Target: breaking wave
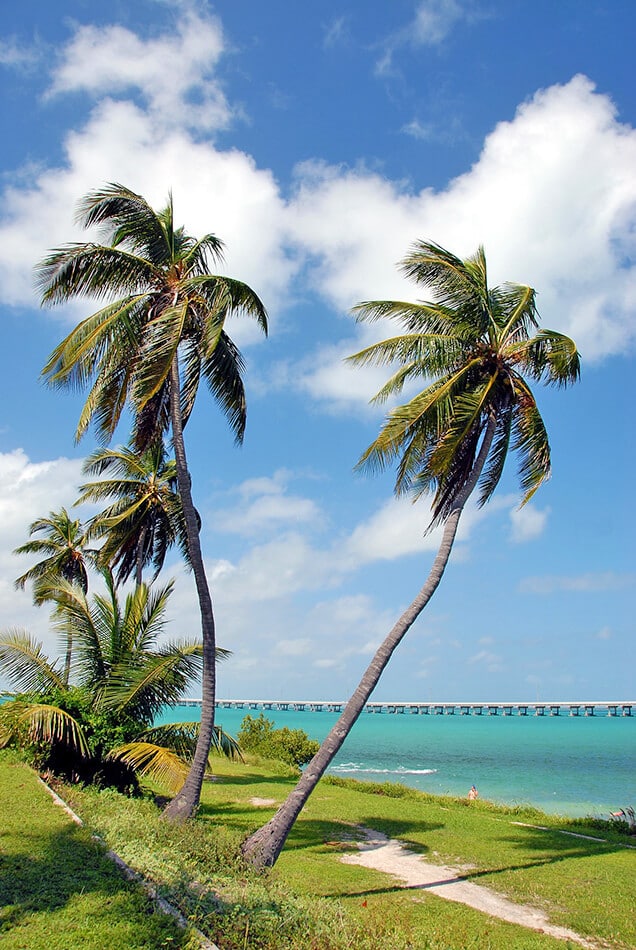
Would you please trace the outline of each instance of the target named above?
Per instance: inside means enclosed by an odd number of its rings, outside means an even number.
[[[396,769],[367,767],[355,762],[348,762],[332,766],[329,771],[334,772],[383,774],[390,775],[422,775],[435,774],[438,769],[413,769],[400,766]]]

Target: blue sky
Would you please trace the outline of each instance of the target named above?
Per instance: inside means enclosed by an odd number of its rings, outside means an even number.
[[[427,576],[439,535],[424,535],[429,503],[392,499],[392,473],[373,478],[353,474],[354,464],[381,424],[383,414],[368,404],[384,374],[351,369],[342,362],[381,329],[355,325],[348,310],[362,299],[419,297],[394,267],[417,238],[436,241],[464,257],[484,243],[493,285],[508,279],[535,286],[543,325],[573,335],[584,357],[581,383],[568,391],[537,392],[553,446],[553,477],[521,512],[514,459],[488,508],[467,510],[443,584],[394,657],[373,698],[429,701],[634,699],[634,358],[636,286],[636,110],[633,63],[636,11],[628,0],[585,3],[567,0],[355,0],[315,4],[152,2],[93,4],[85,0],[23,1],[3,16],[0,38],[2,128],[0,228],[0,304],[4,336],[0,433],[0,627],[26,626],[53,649],[47,615],[11,584],[29,564],[10,552],[26,539],[30,521],[76,499],[83,458],[95,447],[90,435],[77,447],[72,439],[81,397],[47,390],[38,380],[49,351],[87,310],[87,304],[41,312],[33,289],[32,268],[49,247],[84,238],[72,218],[78,198],[107,181],[122,181],[159,208],[172,188],[176,217],[193,235],[213,231],[227,243],[225,271],[250,283],[270,310],[269,339],[237,320],[229,328],[247,358],[248,424],[245,445],[237,449],[213,403],[203,391],[186,434],[197,506],[205,519],[202,538],[217,614],[219,640],[234,656],[219,669],[221,697],[342,699],[354,688],[372,652]],[[191,634],[199,629],[192,581],[174,558],[165,573],[176,578],[170,635]]]

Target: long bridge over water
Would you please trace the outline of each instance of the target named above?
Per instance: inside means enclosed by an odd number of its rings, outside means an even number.
[[[371,714],[490,716],[594,716],[627,717],[636,716],[636,701],[583,701],[491,702],[456,702],[446,703],[424,702],[370,702],[365,705],[365,712]],[[216,708],[275,711],[342,712],[347,702],[304,700],[221,700],[216,701]],[[188,699],[180,701],[182,705],[201,706],[201,699]]]

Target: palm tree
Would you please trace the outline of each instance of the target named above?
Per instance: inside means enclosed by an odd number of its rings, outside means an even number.
[[[87,549],[87,534],[79,519],[71,519],[66,509],[62,507],[59,512],[51,511],[48,517],[39,518],[29,526],[29,535],[41,533],[41,537],[32,539],[14,550],[14,554],[44,555],[44,557],[15,580],[15,587],[23,590],[27,581],[34,581],[34,602],[39,605],[43,600],[40,582],[59,576],[70,582],[78,584],[85,593],[88,589],[87,561],[93,560],[96,552]]]
[[[112,498],[117,500],[92,519],[87,528],[89,536],[106,538],[99,552],[100,562],[114,569],[117,583],[122,584],[134,574],[137,585],[142,583],[144,566],[152,565],[154,573],[151,583],[156,579],[164,563],[168,549],[177,542],[187,560],[187,541],[180,497],[177,488],[177,474],[175,460],[166,458],[165,445],[161,439],[141,453],[125,446],[116,450],[99,449],[86,459],[83,468],[85,474],[100,475],[106,472],[110,477],[83,484],[76,505]]]
[[[50,583],[46,598],[56,602],[55,624],[63,634],[69,624],[75,628],[75,648],[72,670],[73,686],[62,676],[59,663],[46,657],[40,644],[24,631],[12,630],[0,635],[0,668],[24,694],[0,705],[0,746],[13,741],[26,745],[41,744],[39,766],[89,780],[100,779],[130,782],[131,770],[158,779],[174,789],[182,783],[194,750],[199,723],[183,723],[154,728],[155,715],[166,706],[174,706],[200,671],[203,651],[199,640],[169,642],[158,647],[157,640],[164,632],[166,608],[173,582],[154,592],[142,583],[120,604],[111,571],[104,568],[105,593],[94,596],[91,604],[80,587],[65,580]],[[231,756],[238,752],[237,744],[217,727],[214,733],[215,748]],[[219,660],[228,655],[226,651],[216,650]]]
[[[41,605],[46,598],[45,593],[51,581],[58,577],[79,586],[85,594],[88,589],[87,564],[95,562],[97,552],[87,547],[89,538],[87,532],[79,519],[71,519],[66,509],[62,507],[59,512],[51,511],[48,518],[39,518],[30,525],[29,534],[41,533],[42,537],[34,538],[15,549],[14,554],[45,555],[42,559],[35,564],[15,581],[16,588],[23,589],[27,581],[33,581],[33,597],[35,605]],[[73,632],[70,626],[66,633],[66,656],[64,670],[64,678],[68,683],[73,641]]]
[[[550,448],[544,424],[526,379],[562,386],[579,379],[579,357],[573,341],[557,332],[539,329],[533,289],[511,283],[489,289],[483,249],[464,261],[433,243],[417,242],[402,264],[403,273],[434,291],[434,302],[372,301],[355,307],[358,320],[396,319],[406,332],[368,347],[349,358],[355,365],[398,365],[375,399],[378,403],[400,394],[410,381],[424,379],[424,388],[405,403],[391,410],[378,435],[359,460],[358,467],[380,471],[397,461],[396,493],[433,493],[430,528],[443,525],[441,543],[425,584],[382,643],[340,717],[294,789],[270,821],[243,842],[244,854],[257,866],[273,865],[299,812],[357,720],[398,644],[432,597],[446,568],[464,505],[478,487],[478,505],[486,504],[498,484],[509,448],[517,452],[524,505],[550,473]]]
[[[141,451],[170,429],[186,528],[188,552],[199,600],[203,639],[202,708],[199,741],[188,779],[165,813],[168,817],[181,820],[190,817],[197,808],[214,728],[215,680],[215,626],[211,597],[205,573],[183,435],[203,376],[239,442],[244,434],[246,414],[242,356],[224,329],[226,316],[240,313],[254,318],[265,333],[267,329],[267,313],[256,293],[244,283],[209,272],[209,264],[221,259],[223,243],[211,233],[197,240],[174,226],[172,196],[163,210],[155,212],[142,197],[116,183],[87,196],[80,205],[79,220],[86,226],[101,226],[110,244],[72,244],[54,251],[39,266],[37,274],[44,304],[62,303],[79,296],[111,298],[105,306],[81,322],[53,352],[42,373],[50,384],[61,387],[92,385],[77,425],[76,438],[81,438],[92,420],[102,440],[110,441],[126,405],[133,411],[133,446]]]

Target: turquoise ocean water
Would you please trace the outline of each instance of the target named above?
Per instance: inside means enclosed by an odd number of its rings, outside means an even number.
[[[435,794],[465,795],[472,784],[476,784],[481,798],[508,804],[531,804],[546,812],[573,816],[594,814],[607,817],[609,811],[629,805],[636,807],[636,717],[502,716],[443,716],[399,714],[371,714],[363,712],[328,772],[367,781],[395,781]],[[321,741],[338,718],[338,713],[267,710],[263,713],[279,727],[302,728],[312,737]],[[257,716],[258,710],[217,709],[217,724],[235,736],[246,713]],[[169,711],[161,721],[193,720],[200,713],[197,707],[183,706]]]

